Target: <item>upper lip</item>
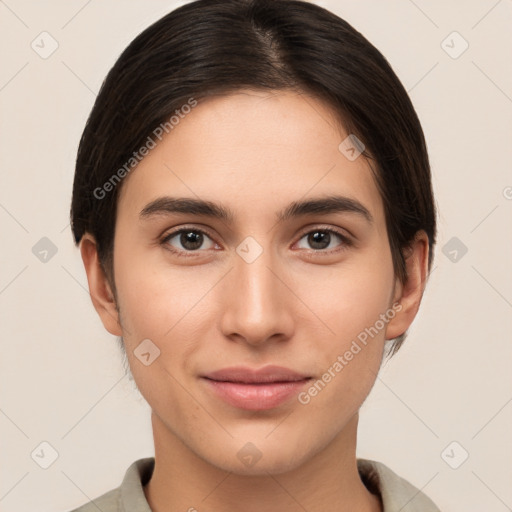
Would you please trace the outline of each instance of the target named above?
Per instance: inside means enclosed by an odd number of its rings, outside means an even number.
[[[302,381],[311,377],[281,366],[270,365],[257,369],[239,366],[235,367],[230,367],[211,372],[202,376],[211,380],[220,381],[246,383],[265,383]]]

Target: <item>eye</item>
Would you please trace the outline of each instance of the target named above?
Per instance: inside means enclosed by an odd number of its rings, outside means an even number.
[[[209,236],[205,231],[195,228],[182,228],[168,234],[162,239],[161,243],[168,246],[171,251],[176,253],[197,252],[201,249],[207,250],[217,247],[217,245]]]
[[[332,252],[331,249],[336,249],[336,247],[340,247],[339,251],[351,245],[351,241],[348,237],[337,231],[331,228],[317,228],[304,234],[298,243],[298,248],[303,249],[312,249],[315,251]],[[304,240],[309,247],[300,244]]]
[[[220,248],[205,231],[197,228],[181,228],[164,236],[161,242],[167,249],[179,256],[187,257],[194,256],[202,250],[216,249]],[[317,228],[304,233],[297,244],[298,249],[310,249],[316,253],[320,252],[331,253],[343,250],[352,245],[351,241],[348,237],[334,229],[330,228]]]

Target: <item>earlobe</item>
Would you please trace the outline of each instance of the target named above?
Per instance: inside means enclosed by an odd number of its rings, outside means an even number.
[[[92,302],[105,328],[112,334],[118,336],[122,336],[122,330],[119,321],[119,314],[114,296],[107,278],[99,261],[96,242],[92,235],[86,233],[83,237],[80,243],[80,250],[88,280],[89,290]]]
[[[412,323],[418,311],[422,298],[426,283],[428,268],[429,246],[429,242],[427,234],[423,231],[419,231],[416,235],[414,240],[404,253],[407,273],[407,282],[403,284],[397,281],[397,292],[395,296],[395,302],[400,303],[401,308],[395,316],[388,324],[386,331],[386,339],[393,339],[405,333]]]

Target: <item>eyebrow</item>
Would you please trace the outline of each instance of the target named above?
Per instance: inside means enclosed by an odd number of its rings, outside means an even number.
[[[375,221],[368,209],[357,200],[342,196],[333,195],[333,196],[322,197],[293,202],[276,214],[277,221],[281,222],[291,218],[295,218],[308,215],[326,215],[334,213],[355,213],[371,224]],[[227,222],[233,222],[234,216],[232,211],[220,204],[205,200],[193,198],[181,198],[166,196],[153,200],[142,209],[139,215],[140,219],[147,219],[155,216],[166,215],[175,213],[205,216],[218,219]]]

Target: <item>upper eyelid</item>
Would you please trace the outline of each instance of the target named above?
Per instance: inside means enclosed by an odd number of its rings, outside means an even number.
[[[174,236],[183,232],[190,231],[195,231],[200,232],[207,235],[211,238],[214,238],[207,228],[194,226],[190,226],[184,225],[186,226],[176,228],[172,228],[168,230],[165,230],[163,234],[162,233],[162,238],[167,238],[171,236]]]
[[[316,224],[317,225],[312,225],[302,229],[299,233],[301,237],[311,232],[318,231],[325,231],[334,233],[339,235],[348,238],[352,235],[346,229],[337,227],[337,228],[328,225]],[[348,234],[344,234],[345,231]]]

